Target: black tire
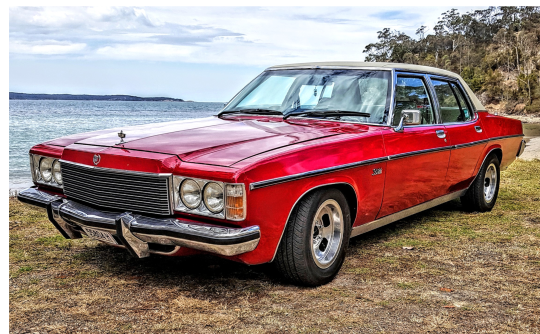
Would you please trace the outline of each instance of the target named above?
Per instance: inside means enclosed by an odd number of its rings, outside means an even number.
[[[344,195],[338,189],[322,189],[307,195],[298,203],[291,214],[278,249],[274,263],[278,270],[285,279],[295,284],[307,286],[318,286],[330,282],[338,273],[343,263],[348,245],[351,231],[351,219],[349,207]],[[324,216],[316,224],[314,216],[318,213],[324,212],[324,208],[335,207],[336,202],[339,206],[342,214],[341,240],[331,237],[331,241],[325,241],[329,252],[335,254],[330,262],[326,257],[319,261],[314,249],[322,250],[325,238],[315,242],[318,226],[323,229],[326,224],[321,225],[321,221],[325,221]],[[338,223],[332,222],[331,230],[335,232]],[[322,265],[321,261],[328,261]]]
[[[483,212],[491,211],[496,202],[498,195],[500,180],[500,164],[499,160],[495,154],[490,154],[485,160],[485,161],[478,173],[476,178],[469,188],[465,195],[461,197],[461,202],[465,210]],[[485,195],[485,189],[493,187],[493,184],[495,185],[491,196]],[[492,174],[496,176],[496,182],[494,184],[493,182]],[[494,167],[495,171],[493,174],[492,168]]]

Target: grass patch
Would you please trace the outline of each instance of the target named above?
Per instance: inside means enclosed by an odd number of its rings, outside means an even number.
[[[500,196],[493,211],[485,213],[463,213],[459,200],[453,201],[350,240],[349,253],[341,271],[330,284],[318,288],[297,287],[281,282],[271,265],[249,266],[206,255],[181,258],[153,256],[148,259],[133,259],[124,250],[106,246],[89,238],[64,240],[48,220],[45,213],[10,199],[9,245],[10,277],[10,333],[37,332],[58,333],[81,332],[110,333],[215,333],[302,333],[317,332],[340,333],[419,333],[431,331],[438,325],[436,332],[502,332],[537,333],[540,329],[540,193],[540,162],[517,161],[501,174]],[[441,291],[442,287],[452,289],[452,293]],[[404,251],[404,246],[415,247]]]
[[[401,248],[405,246],[418,248],[419,247],[423,247],[423,248],[431,246],[433,242],[428,240],[417,239],[407,238],[396,238],[396,239],[386,242],[382,245],[389,247]]]
[[[389,256],[385,256],[387,257],[380,257],[375,259],[375,260],[377,263],[388,264],[398,264],[399,262],[397,257]]]
[[[30,266],[23,266],[18,269],[19,274],[20,273],[29,272],[33,270],[34,269]]]
[[[409,282],[399,282],[396,284],[398,288],[405,290],[412,289],[416,288],[418,285],[417,283]]]
[[[352,269],[347,269],[347,272],[358,275],[362,275],[369,274],[370,270],[369,268],[350,268]]]
[[[53,246],[62,249],[66,249],[70,248],[72,243],[70,239],[66,239],[61,235],[55,235],[53,236],[37,238],[36,242],[44,246]]]

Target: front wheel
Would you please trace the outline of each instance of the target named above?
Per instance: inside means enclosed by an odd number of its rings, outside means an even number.
[[[351,231],[351,220],[349,206],[343,194],[337,189],[315,191],[303,198],[294,209],[285,229],[276,257],[275,263],[278,269],[285,278],[295,283],[308,286],[316,286],[324,284],[332,280],[337,274],[343,263]]]
[[[491,211],[494,206],[498,196],[500,180],[500,163],[496,155],[492,154],[487,157],[476,178],[469,188],[466,194],[461,199],[462,204],[468,211],[477,211],[482,212]]]

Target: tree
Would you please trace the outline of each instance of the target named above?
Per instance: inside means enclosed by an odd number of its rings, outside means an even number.
[[[517,103],[519,99],[524,99],[529,107],[540,109],[540,6],[502,6],[483,9],[460,14],[456,8],[443,13],[431,31],[424,24],[415,31],[415,37],[411,37],[402,32],[388,28],[377,32],[377,42],[369,44],[364,49],[367,61],[402,62],[439,67],[459,73],[475,92],[486,94],[489,101],[513,101]]]

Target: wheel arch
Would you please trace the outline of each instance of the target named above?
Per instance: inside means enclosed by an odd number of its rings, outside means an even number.
[[[485,161],[490,154],[495,154],[499,160],[499,163],[502,163],[502,159],[503,155],[502,149],[500,145],[494,145],[489,147],[484,151],[486,152],[483,156],[483,158],[480,163],[476,165],[475,172],[475,177],[477,176],[481,168],[485,162]]]
[[[486,154],[483,157],[482,161],[477,166],[475,169],[474,177],[473,179],[467,188],[468,189],[474,182],[478,176],[479,173],[486,160],[492,153],[496,155],[496,156],[499,160],[499,163],[501,163],[503,154],[502,149],[499,145],[494,146],[490,147],[486,150]]]
[[[286,229],[292,213],[298,205],[302,199],[313,192],[325,189],[337,189],[343,193],[351,211],[351,229],[356,219],[358,208],[358,196],[356,191],[354,187],[350,183],[344,182],[336,182],[334,183],[330,183],[318,185],[311,188],[306,191],[300,196],[298,198],[290,210],[278,243],[271,261],[270,262],[274,261],[282,239]]]
[[[485,158],[485,159],[492,153],[496,155],[499,161],[499,163],[502,163],[502,159],[503,155],[502,149],[499,147],[495,148],[494,148],[490,151],[488,153]]]

